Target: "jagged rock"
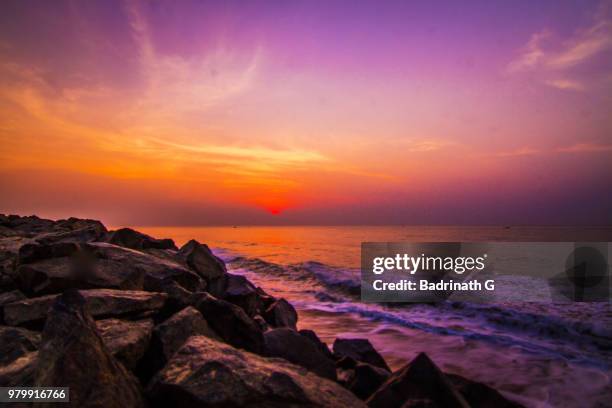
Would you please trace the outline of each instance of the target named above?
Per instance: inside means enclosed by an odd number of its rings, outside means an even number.
[[[55,258],[68,257],[81,249],[80,245],[75,242],[61,242],[59,243],[42,244],[40,243],[29,243],[20,247],[18,253],[18,264],[27,264],[51,258]]]
[[[522,405],[507,399],[495,389],[485,384],[470,380],[455,374],[446,374],[446,376],[467,401],[472,408],[521,408]]]
[[[408,403],[413,404],[407,406],[421,406],[419,401],[426,400],[432,400],[437,406],[453,408],[466,408],[470,406],[441,371],[429,358],[425,353],[420,353],[417,357],[401,369],[391,375],[387,380],[367,401],[368,406],[372,408],[388,408],[401,407]]]
[[[40,342],[40,334],[26,329],[20,328],[0,326],[0,386],[31,386],[33,381],[33,374],[36,361],[37,352]]]
[[[264,308],[263,303],[255,286],[247,279],[243,276],[239,275],[227,274],[227,284],[224,292],[223,299],[240,307],[251,317],[262,313]]]
[[[225,263],[219,258],[215,256],[209,248],[205,244],[201,244],[195,240],[191,240],[181,247],[176,256],[180,261],[196,273],[207,282],[207,291],[216,297],[221,298],[224,294],[227,284],[227,273]]]
[[[147,249],[164,249],[179,250],[172,239],[157,239],[129,228],[121,228],[109,234],[107,242],[120,246],[128,248],[140,250]]]
[[[91,315],[100,317],[111,316],[133,315],[147,311],[155,311],[161,309],[168,295],[162,293],[135,291],[129,291],[105,289],[93,289],[91,290],[84,290],[80,292],[87,302],[87,310]],[[26,299],[4,305],[4,317],[7,324],[14,326],[32,322],[39,322],[44,320],[50,307],[59,295],[49,295],[41,297]]]
[[[256,322],[252,319],[239,307],[233,304],[223,300],[217,299],[207,293],[201,293],[199,298],[195,306],[202,314],[208,323],[217,334],[225,341],[233,346],[257,353],[262,353],[264,349],[264,340],[261,329]]]
[[[384,359],[374,348],[368,339],[347,339],[337,338],[333,344],[333,352],[336,357],[339,358],[346,356],[351,357],[357,361],[359,361],[370,364],[374,366],[379,367],[389,372],[391,371]]]
[[[224,407],[259,407],[278,408],[291,406],[326,407],[346,407],[357,408],[365,406],[360,400],[339,385],[279,359],[266,358],[245,352],[203,336],[196,336],[190,338],[166,366],[152,381],[148,389],[151,400],[155,407],[178,406],[189,408],[205,406]]]
[[[286,328],[278,328],[267,331],[264,335],[267,356],[284,358],[290,362],[304,367],[323,377],[336,380],[336,371],[334,361],[325,356],[312,341],[293,330]]]
[[[58,231],[40,234],[35,237],[36,243],[46,244],[68,242],[91,242],[100,240],[105,236],[106,232],[105,228],[102,225],[103,230],[97,226],[86,226],[78,229],[63,231]]]
[[[265,311],[263,316],[272,327],[287,327],[296,330],[297,327],[298,315],[293,306],[284,299],[280,298],[273,302]]]
[[[185,308],[157,326],[154,331],[154,337],[159,343],[161,347],[161,352],[166,361],[182,346],[189,337],[196,335],[201,335],[221,341],[221,339],[208,324],[199,311],[192,306]]]
[[[354,393],[358,397],[363,400],[367,399],[371,395],[385,382],[390,375],[388,371],[379,368],[366,363],[357,362],[349,357],[345,357],[337,363],[338,368],[338,376],[339,382]]]
[[[86,310],[86,299],[75,290],[70,290],[55,299],[44,328],[35,371],[35,385],[50,387],[70,387],[70,402],[73,406],[84,407],[145,407],[138,382],[134,376],[111,355],[97,331],[94,321]],[[42,403],[41,406],[51,406],[51,403]]]
[[[9,292],[0,293],[0,324],[4,324],[4,310],[3,306],[6,304],[16,302],[22,300],[26,298],[19,290],[14,290]]]
[[[300,335],[305,337],[312,341],[323,354],[329,359],[333,359],[333,355],[326,343],[320,340],[316,333],[313,330],[303,329],[299,331]]]
[[[253,319],[258,325],[263,332],[267,331],[269,329],[269,325],[261,315],[257,315],[253,317]]]
[[[113,318],[96,321],[96,327],[107,348],[113,356],[124,364],[127,368],[134,369],[145,353],[149,345],[153,328],[153,321],[149,319],[134,321],[129,321]]]

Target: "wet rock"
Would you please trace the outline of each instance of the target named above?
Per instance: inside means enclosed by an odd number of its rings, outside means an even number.
[[[161,293],[104,289],[92,289],[79,292],[85,299],[88,312],[94,316],[103,317],[133,315],[148,311],[156,311],[162,308],[168,295]],[[46,318],[49,309],[58,295],[50,295],[41,297],[26,299],[4,305],[4,316],[6,323],[13,326],[42,321]]]
[[[320,340],[316,333],[313,330],[303,329],[299,331],[300,335],[305,337],[312,341],[323,354],[329,359],[333,359],[333,355],[326,343]]]
[[[215,332],[226,342],[236,347],[260,354],[264,351],[264,340],[262,331],[258,324],[252,319],[239,307],[233,304],[223,300],[217,299],[207,293],[200,293],[197,301],[195,307],[201,312],[205,319]]]
[[[290,362],[306,368],[323,377],[335,380],[336,378],[335,362],[325,356],[312,341],[293,330],[286,328],[278,328],[267,331],[264,335],[266,350],[266,355],[285,359]]]
[[[291,406],[336,407],[347,407],[358,408],[364,406],[356,397],[336,383],[322,378],[282,360],[266,358],[245,352],[203,336],[190,337],[187,342],[173,357],[166,367],[153,379],[149,388],[150,399],[155,406],[165,406],[198,407],[204,406],[227,407],[264,407],[277,408]]]
[[[455,390],[451,383],[435,364],[428,357],[425,353],[420,353],[417,357],[401,369],[391,375],[387,380],[367,401],[368,406],[372,408],[389,408],[406,406],[405,404],[413,404],[407,406],[422,406],[420,401],[431,400],[439,407],[450,407],[466,408],[470,406],[459,392]]]
[[[120,246],[137,250],[152,249],[165,249],[178,250],[172,239],[157,239],[129,228],[122,228],[110,233],[109,234],[107,242]]]
[[[256,288],[250,281],[243,276],[230,274],[227,274],[227,284],[223,295],[223,299],[242,308],[246,313],[248,315],[252,317],[262,313],[264,305]]]
[[[50,310],[43,332],[34,377],[36,386],[57,387],[70,387],[70,402],[73,406],[84,407],[143,407],[144,403],[137,379],[128,370],[111,355],[97,331],[94,321],[86,310],[86,299],[75,290],[71,290],[58,297]],[[52,403],[42,403],[41,406],[52,406]]]
[[[129,321],[113,318],[96,321],[96,327],[107,348],[114,357],[125,365],[128,369],[134,369],[144,355],[149,345],[153,328],[153,321],[150,319],[135,321]]]
[[[499,392],[493,388],[485,384],[470,380],[458,375],[452,374],[446,374],[446,376],[467,401],[472,408],[521,408],[522,405],[507,399]]]
[[[223,297],[227,284],[227,273],[225,263],[219,258],[214,255],[207,245],[198,242],[194,240],[191,240],[180,248],[176,255],[177,259],[189,268],[197,273],[200,277],[206,281],[207,285],[206,291],[219,298]]]
[[[154,336],[161,346],[161,352],[166,361],[182,346],[189,337],[196,335],[201,335],[215,339],[220,341],[221,339],[208,324],[199,311],[193,307],[187,307],[174,315],[162,323],[155,327]]]
[[[357,362],[349,357],[345,357],[339,364],[338,375],[339,382],[354,393],[358,397],[363,400],[367,399],[371,395],[385,382],[390,375],[388,371],[379,368],[366,363]],[[346,360],[351,360],[352,365]]]
[[[333,348],[333,352],[336,357],[339,358],[346,356],[350,357],[358,361],[370,364],[374,366],[379,367],[389,372],[391,371],[382,356],[378,353],[367,339],[346,339],[338,338],[334,341]]]
[[[265,311],[263,316],[272,327],[287,327],[296,330],[298,317],[297,313],[292,305],[284,299],[280,298],[273,302]]]

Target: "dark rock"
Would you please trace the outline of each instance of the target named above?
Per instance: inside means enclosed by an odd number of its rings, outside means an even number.
[[[58,243],[45,244],[37,243],[29,243],[24,245],[19,248],[18,259],[19,264],[24,264],[31,263],[42,260],[52,258],[68,257],[81,249],[78,243],[74,242],[62,242]]]
[[[267,331],[264,335],[266,346],[266,355],[283,358],[293,363],[304,367],[323,377],[336,380],[336,371],[334,361],[326,357],[317,347],[312,341],[293,330],[286,328],[278,328]]]
[[[367,339],[346,339],[338,338],[334,341],[333,348],[333,352],[336,357],[339,358],[346,356],[351,357],[357,361],[364,362],[391,372],[391,371],[382,356],[378,353]]]
[[[358,408],[364,406],[360,400],[334,382],[324,379],[298,367],[279,359],[269,359],[236,349],[224,344],[203,336],[196,336],[190,338],[166,366],[152,381],[148,389],[152,403],[157,407],[178,406],[189,408],[205,406],[218,407],[262,407],[277,408],[293,406],[324,407],[347,407]]]
[[[147,249],[165,249],[178,250],[172,239],[157,239],[129,228],[122,228],[110,233],[107,241],[112,244],[128,248],[140,250]]]
[[[367,399],[371,395],[385,382],[390,375],[388,371],[379,368],[366,363],[357,362],[349,357],[344,357],[341,364],[336,364],[339,366],[353,365],[348,363],[347,359],[355,363],[353,367],[341,368],[338,371],[338,376],[339,382],[354,393],[358,397],[363,400]]]
[[[4,310],[3,306],[6,304],[16,302],[22,300],[26,298],[19,290],[14,290],[9,292],[0,293],[0,324],[4,324]]]
[[[271,304],[265,311],[263,316],[272,327],[287,327],[296,330],[298,317],[297,313],[291,304],[284,299],[280,298]]]
[[[194,240],[191,240],[181,247],[176,256],[179,260],[189,268],[197,273],[203,279],[207,282],[207,291],[216,297],[221,298],[223,297],[227,284],[227,273],[225,263],[213,254],[209,247]]]
[[[114,357],[125,365],[128,369],[134,369],[144,355],[149,345],[153,328],[153,321],[149,319],[136,321],[129,321],[113,318],[96,321],[96,327],[107,348]]]
[[[221,339],[208,324],[199,311],[193,307],[187,307],[157,326],[154,331],[154,336],[161,346],[161,352],[167,361],[185,342],[190,337],[196,335],[201,335],[221,341]]]
[[[227,274],[227,284],[224,292],[223,299],[238,306],[244,310],[251,317],[263,313],[263,303],[255,286],[247,279],[243,276],[239,275]]]
[[[34,351],[35,352],[29,352],[14,360],[5,365],[0,365],[0,387],[13,387],[17,386],[22,387],[34,386],[34,373],[36,365],[38,352]]]
[[[97,331],[94,321],[86,310],[87,300],[76,291],[71,290],[58,297],[51,308],[44,328],[35,371],[35,385],[49,387],[70,387],[70,402],[73,406],[84,407],[143,407],[144,403],[137,380],[130,372],[111,355]],[[52,403],[42,403],[43,406],[52,406]]]
[[[458,375],[452,374],[446,374],[446,376],[457,390],[463,395],[472,408],[521,408],[522,405],[507,399],[495,389],[485,384],[470,380]]]
[[[97,226],[86,226],[81,228],[72,230],[51,232],[37,235],[35,238],[36,243],[45,244],[70,242],[74,243],[77,242],[92,242],[101,240],[105,235],[106,231],[101,229]]]
[[[233,304],[223,300],[217,299],[207,293],[200,293],[195,306],[202,314],[208,323],[212,328],[223,340],[232,345],[256,353],[262,353],[264,350],[264,340],[261,329],[257,323],[252,319],[239,307]]]
[[[33,351],[37,351],[40,341],[40,334],[36,332],[20,328],[0,326],[0,365],[5,366],[17,359],[24,356]]]
[[[409,406],[420,406],[417,401],[430,400],[441,407],[454,407],[465,408],[470,407],[459,392],[455,390],[451,383],[435,364],[428,357],[425,353],[420,353],[417,357],[401,369],[391,375],[387,380],[367,401],[368,406],[372,408],[382,407],[386,408],[401,407],[408,403],[414,404]]]
[[[269,325],[261,315],[257,315],[253,317],[253,319],[258,325],[263,332],[267,331],[269,329]]]
[[[333,359],[333,355],[329,349],[326,343],[320,340],[316,333],[314,331],[306,329],[299,330],[299,334],[305,337],[312,341],[323,354],[329,359]]]
[[[158,310],[162,308],[168,295],[162,293],[100,289],[84,290],[80,292],[87,302],[87,311],[94,316],[103,317],[133,315],[141,312]],[[6,323],[13,326],[31,322],[39,322],[44,320],[50,307],[59,295],[50,295],[41,297],[26,299],[4,305],[4,316]]]

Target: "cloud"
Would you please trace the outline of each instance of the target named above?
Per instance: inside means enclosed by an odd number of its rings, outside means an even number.
[[[518,54],[506,67],[506,72],[515,75],[528,73],[544,84],[557,89],[569,91],[584,91],[596,81],[604,85],[608,82],[604,79],[610,76],[609,66],[603,65],[598,65],[598,57],[608,53],[612,52],[612,19],[609,14],[607,6],[605,2],[594,15],[591,24],[575,31],[569,36],[564,38],[548,29],[543,29],[531,35],[525,46],[520,50]],[[580,74],[577,69],[589,68],[589,75]]]
[[[509,151],[501,152],[495,154],[495,156],[500,157],[513,157],[532,156],[536,155],[541,154],[541,151],[533,148],[527,147],[523,147],[518,149]]]
[[[608,145],[591,143],[579,143],[571,146],[558,148],[556,152],[565,153],[597,153],[612,152],[612,145]]]

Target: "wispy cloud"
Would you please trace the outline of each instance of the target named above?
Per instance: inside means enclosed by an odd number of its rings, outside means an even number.
[[[506,68],[507,73],[514,74],[529,73],[533,75],[546,85],[562,90],[575,91],[585,91],[589,82],[609,76],[609,66],[603,66],[600,71],[605,71],[595,75],[591,69],[589,76],[579,75],[575,69],[590,64],[594,64],[599,56],[612,52],[612,21],[607,3],[603,3],[594,16],[591,24],[582,28],[565,38],[549,29],[543,29],[531,35],[528,41]]]
[[[558,152],[563,153],[599,153],[612,152],[612,145],[608,144],[583,143],[579,143],[566,147],[562,147],[557,149]]]
[[[507,151],[500,152],[494,155],[498,156],[496,157],[513,157],[532,156],[536,155],[541,154],[540,150],[529,147],[523,147],[518,149]]]

